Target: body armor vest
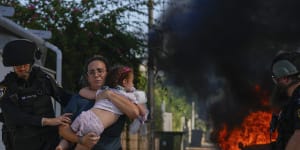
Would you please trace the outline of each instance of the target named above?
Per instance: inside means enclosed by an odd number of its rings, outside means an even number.
[[[33,115],[37,115],[45,117],[54,117],[54,113],[51,100],[51,85],[47,85],[48,82],[46,76],[47,75],[40,71],[36,71],[31,75],[32,77],[33,75],[32,80],[26,81],[22,79],[18,79],[14,74],[8,74],[15,77],[7,78],[12,80],[8,82],[8,94],[10,95],[7,95],[16,105],[24,111],[28,113]]]
[[[295,130],[295,115],[296,107],[298,102],[297,98],[299,98],[300,94],[300,89],[299,87],[294,91],[296,92],[286,105],[284,105],[279,115],[278,122],[278,137],[276,141],[276,147],[280,149],[285,149],[285,147],[287,143],[293,134]]]
[[[2,100],[10,101],[14,103],[22,112],[27,113],[34,116],[38,116],[42,117],[51,118],[55,117],[55,115],[51,99],[51,96],[56,96],[55,91],[54,93],[52,82],[49,76],[38,68],[32,68],[32,71],[28,80],[21,79],[17,77],[16,73],[10,73],[5,77],[4,84],[7,88],[6,93],[2,98]],[[53,126],[35,126],[17,125],[13,123],[15,118],[9,116],[3,113],[4,117],[4,123],[6,127],[8,132],[3,132],[8,134],[6,139],[10,145],[5,147],[12,147],[12,149],[17,150],[27,149],[38,150],[42,149],[47,150],[55,149],[55,145],[58,145],[59,139],[57,127]]]
[[[23,111],[26,113],[37,116],[46,117],[51,118],[55,116],[51,99],[51,86],[47,80],[47,75],[38,69],[36,69],[31,73],[29,81],[22,80],[24,79],[17,78],[16,74],[12,73],[7,75],[5,81],[7,88],[7,94],[4,96],[9,99]],[[13,130],[21,130],[24,128],[29,132],[36,131],[36,133],[48,131],[46,130],[53,127],[31,127],[33,126],[28,127],[23,127],[25,126],[19,127],[14,125],[10,123],[10,119],[14,119],[15,118],[10,118],[5,121],[7,127]]]
[[[285,106],[284,107],[282,110],[278,119],[278,137],[276,141],[276,144],[279,149],[284,149],[288,141],[292,135],[294,131],[294,124],[293,115],[294,107],[293,109],[294,104],[295,103],[291,102]]]

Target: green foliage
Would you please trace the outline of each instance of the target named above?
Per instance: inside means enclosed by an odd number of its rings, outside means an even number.
[[[146,91],[147,84],[148,82],[147,83],[147,78],[145,74],[141,73],[142,74],[138,77],[139,78],[135,80],[139,81],[136,85],[135,83],[136,88],[142,90]]]
[[[169,105],[171,105],[172,106],[167,108],[171,109],[168,111],[172,112],[173,116],[173,130],[176,131],[181,131],[182,129],[182,122],[181,117],[190,118],[191,114],[191,109],[190,105],[187,104],[184,97],[177,97],[179,98],[172,97],[174,98],[170,99],[171,101]]]
[[[96,1],[92,0],[72,1],[64,1],[60,0],[44,1],[29,0],[22,3],[22,4],[17,1],[2,1],[1,5],[11,6],[15,8],[15,14],[11,19],[22,26],[33,29],[48,30],[52,32],[52,37],[49,41],[58,47],[63,52],[63,86],[68,89],[75,90],[79,88],[77,84],[73,84],[79,80],[85,60],[96,53],[107,57],[112,64],[123,64],[133,67],[135,71],[136,83],[139,83],[140,73],[138,70],[142,60],[145,56],[146,48],[144,32],[139,32],[139,34],[126,30],[132,26],[141,27],[146,22],[135,22],[134,25],[126,15],[126,14],[131,13],[142,15],[146,15],[139,11],[141,7],[146,7],[145,3],[138,0],[126,0],[122,1],[112,0],[100,0]],[[48,53],[47,56],[46,66],[55,70],[55,53]],[[141,31],[142,29],[136,28],[136,31]]]
[[[165,111],[167,112],[171,112],[173,117],[172,123],[173,125],[173,130],[176,131],[180,131],[182,130],[181,121],[181,117],[190,118],[192,109],[190,104],[188,104],[186,100],[187,98],[183,95],[178,95],[175,93],[180,93],[174,88],[170,86],[161,84],[156,85],[154,93],[155,101],[155,107],[156,111],[155,112],[156,120],[155,124],[156,130],[162,130],[162,113],[161,106],[164,101],[165,103]]]
[[[195,120],[195,129],[200,129],[201,131],[206,132],[207,130],[207,125],[205,121],[201,119],[197,118]]]

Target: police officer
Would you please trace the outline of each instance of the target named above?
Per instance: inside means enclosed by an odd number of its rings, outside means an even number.
[[[273,80],[276,85],[275,92],[273,95],[273,103],[277,104],[278,108],[280,108],[280,112],[278,113],[277,128],[278,132],[278,136],[276,142],[274,146],[276,150],[300,150],[300,141],[299,143],[300,135],[300,53],[296,52],[284,52],[275,57],[272,63],[272,68],[271,66],[273,76]]]
[[[54,150],[59,140],[57,125],[70,123],[69,114],[64,114],[60,116],[56,117],[54,111],[51,98],[52,97],[57,101],[64,106],[68,101],[71,95],[56,84],[56,82],[49,75],[45,73],[39,68],[33,66],[35,58],[40,56],[38,49],[35,43],[25,39],[19,39],[8,42],[4,47],[2,55],[4,66],[12,66],[14,71],[6,75],[4,79],[0,84],[0,103],[4,124],[2,129],[3,133],[3,141],[7,150],[19,150],[23,149],[38,150]]]

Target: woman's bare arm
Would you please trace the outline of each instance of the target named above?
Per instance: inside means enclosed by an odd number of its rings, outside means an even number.
[[[101,93],[97,95],[97,99],[108,99],[118,108],[127,116],[131,119],[135,119],[136,118],[140,115],[138,106],[137,105],[133,103],[125,97],[118,94],[110,90],[106,90]]]

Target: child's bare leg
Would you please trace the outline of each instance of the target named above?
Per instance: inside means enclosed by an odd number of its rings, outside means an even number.
[[[67,140],[63,139],[62,139],[59,144],[56,148],[55,150],[67,150],[68,149],[70,145],[68,144],[70,144]]]
[[[75,150],[91,150],[89,148],[81,144],[77,144],[75,148]]]

